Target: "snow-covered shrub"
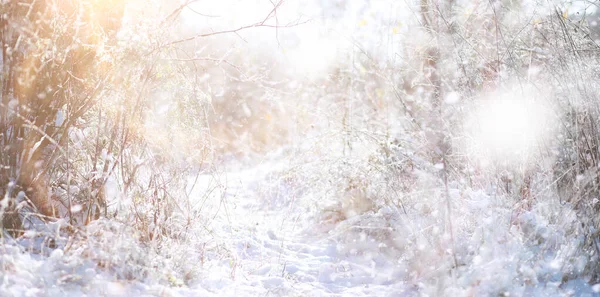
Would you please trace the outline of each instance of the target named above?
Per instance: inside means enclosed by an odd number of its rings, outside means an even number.
[[[120,218],[146,230],[145,235],[157,233],[171,221],[174,198],[183,199],[184,178],[189,169],[207,160],[210,152],[207,138],[189,121],[189,106],[195,103],[187,99],[195,88],[189,79],[199,76],[180,69],[174,72],[168,59],[175,50],[164,46],[166,32],[178,32],[177,26],[171,24],[173,15],[166,18],[162,26],[154,21],[164,16],[166,10],[141,9],[140,3],[120,1],[50,1],[32,1],[30,6],[10,1],[2,3],[2,48],[3,78],[0,117],[0,142],[6,153],[0,154],[0,189],[4,227],[15,235],[21,234],[22,220],[28,227],[62,217],[74,225],[82,226],[102,217]],[[173,4],[158,6],[166,9]]]
[[[69,153],[79,155],[78,151],[73,152],[65,151],[64,146],[68,146],[70,132],[94,106],[104,84],[112,78],[109,68],[113,67],[112,49],[115,45],[114,37],[121,24],[123,5],[117,0],[109,7],[90,1],[65,2],[57,1],[32,1],[28,4],[7,1],[2,3],[2,67],[3,77],[0,119],[1,145],[6,153],[1,154],[0,191],[4,204],[1,211],[9,214],[2,219],[7,227],[12,229],[13,234],[19,234],[20,224],[12,213],[27,204],[46,217],[59,216],[56,204],[64,197],[56,197],[51,189],[58,187],[58,180],[67,181],[67,193],[71,187],[70,182],[78,180],[71,168],[59,169],[65,159],[69,162]],[[102,195],[95,195],[93,201],[103,201]],[[101,187],[93,185],[94,191],[98,191]],[[72,206],[69,200],[67,209]]]
[[[330,203],[324,207],[323,221],[340,224],[340,230],[362,229],[358,226],[347,226],[385,210],[411,213],[417,211],[424,215],[447,213],[446,217],[429,223],[431,227],[469,221],[462,231],[448,226],[435,241],[447,243],[449,235],[456,244],[474,233],[472,226],[486,224],[491,227],[492,221],[484,223],[468,214],[457,215],[456,203],[461,204],[466,196],[454,194],[468,189],[503,200],[497,211],[511,210],[500,215],[507,228],[530,228],[518,220],[528,217],[556,218],[557,214],[541,213],[549,203],[571,203],[551,209],[557,212],[576,210],[579,215],[563,225],[552,225],[557,231],[566,226],[571,232],[587,235],[571,242],[565,261],[577,261],[577,269],[563,275],[595,275],[598,250],[596,179],[597,139],[597,121],[594,78],[597,48],[589,38],[587,26],[572,19],[565,7],[553,7],[519,1],[485,3],[457,1],[440,5],[427,5],[428,1],[421,1],[413,6],[419,25],[405,30],[411,33],[400,45],[403,58],[398,64],[386,63],[386,57],[371,56],[368,50],[360,47],[352,58],[354,71],[345,71],[343,66],[328,79],[331,109],[322,113],[331,119],[325,127],[341,133],[321,141],[336,144],[329,159],[323,160],[332,170],[325,174],[332,187],[317,195]],[[369,94],[381,95],[390,109],[367,109]],[[463,248],[455,247],[451,256],[445,271],[457,269]],[[495,102],[500,99],[518,103],[507,114]],[[528,229],[523,237],[545,237]],[[379,234],[374,242],[399,235]],[[516,140],[527,133],[533,134],[526,143]],[[572,239],[567,231],[561,235],[565,243]],[[353,87],[362,83],[376,87],[362,89]],[[381,120],[391,114],[395,117],[393,123]],[[474,113],[480,117],[476,123],[468,122]],[[445,248],[441,248],[440,257],[447,259]],[[344,93],[341,86],[348,86],[352,93]],[[509,276],[504,284],[507,289],[513,276]],[[472,144],[487,146],[482,152]],[[502,138],[512,142],[508,145],[497,141]],[[469,124],[485,133],[473,132]],[[370,158],[365,158],[364,150],[372,153]],[[341,103],[333,97],[342,94]],[[497,118],[491,130],[487,125]],[[384,223],[382,229],[396,225]],[[322,229],[333,233],[332,227]],[[334,78],[344,83],[335,84]],[[493,107],[480,109],[480,105]]]

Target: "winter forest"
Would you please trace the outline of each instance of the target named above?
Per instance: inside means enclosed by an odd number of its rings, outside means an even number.
[[[600,0],[0,0],[0,296],[457,296],[600,296]]]

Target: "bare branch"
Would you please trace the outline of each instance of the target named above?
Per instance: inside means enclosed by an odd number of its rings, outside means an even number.
[[[200,38],[218,35],[233,33],[237,33],[240,31],[247,29],[260,27],[273,28],[277,29],[281,28],[285,28],[294,27],[308,22],[308,20],[303,21],[299,20],[287,24],[279,25],[278,22],[275,25],[266,23],[272,18],[276,16],[276,10],[283,4],[283,0],[280,0],[262,21],[252,24],[239,27],[235,29],[225,30],[198,34],[194,36],[170,42],[160,47],[160,48],[169,46],[194,40]]]

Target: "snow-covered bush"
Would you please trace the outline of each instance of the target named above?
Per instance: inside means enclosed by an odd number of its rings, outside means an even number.
[[[83,181],[80,176],[88,174],[74,171],[71,156],[80,156],[80,150],[70,151],[68,147],[71,132],[80,126],[85,116],[93,109],[106,84],[112,81],[113,76],[109,69],[114,65],[112,50],[116,45],[114,36],[120,27],[123,8],[120,2],[109,3],[46,1],[32,1],[28,4],[5,0],[2,4],[2,68],[3,76],[0,122],[1,144],[5,152],[0,157],[2,169],[0,173],[1,194],[3,201],[3,225],[14,234],[19,234],[21,222],[15,213],[25,205],[45,217],[64,216],[65,212],[59,213],[61,207],[71,214],[72,200],[71,190],[72,182]],[[95,204],[103,204],[99,184],[90,184],[94,203],[86,203],[90,208]],[[53,189],[64,188],[67,194],[59,198]]]

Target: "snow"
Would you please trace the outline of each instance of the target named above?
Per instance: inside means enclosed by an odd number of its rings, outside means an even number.
[[[451,92],[447,94],[444,100],[445,103],[450,104],[454,104],[459,102],[461,97],[459,93],[457,92]]]
[[[572,222],[568,207],[555,204],[545,206],[566,214],[554,219],[544,216],[541,207],[519,214],[515,223],[511,223],[512,214],[505,200],[481,192],[453,190],[454,247],[439,221],[441,209],[436,210],[431,198],[409,208],[407,216],[389,208],[363,213],[321,230],[320,214],[310,207],[310,190],[298,191],[307,195],[290,195],[299,189],[278,179],[291,169],[281,161],[235,172],[222,173],[218,178],[221,185],[201,211],[211,218],[210,224],[194,228],[208,228],[208,234],[196,230],[196,239],[179,246],[174,243],[166,249],[151,251],[151,247],[136,240],[134,230],[119,223],[102,220],[92,223],[84,234],[59,232],[64,225],[60,221],[36,232],[29,231],[15,243],[6,238],[0,252],[0,291],[3,296],[332,296],[474,296],[503,294],[514,296],[598,296],[598,286],[570,276],[580,275],[587,258],[578,254],[578,240],[573,241],[568,228]],[[204,197],[202,186],[196,186],[191,201]],[[208,185],[215,175],[202,175],[198,185]],[[453,268],[453,252],[459,265]]]

